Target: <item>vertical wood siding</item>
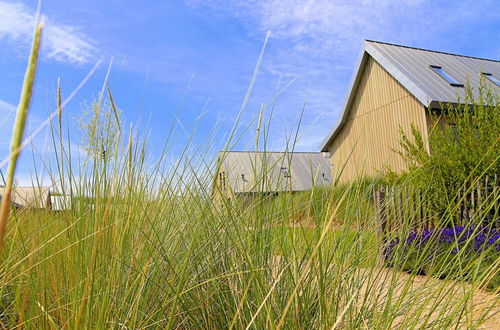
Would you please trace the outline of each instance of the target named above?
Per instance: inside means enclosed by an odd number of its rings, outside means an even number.
[[[223,208],[226,202],[230,202],[234,195],[229,184],[226,170],[223,166],[219,166],[218,173],[217,171],[212,194],[213,201],[216,206]]]
[[[427,138],[427,124],[425,107],[373,59],[369,58],[366,64],[364,73],[357,90],[355,99],[352,104],[348,119],[330,147],[330,151],[333,168],[333,178],[337,178],[341,171],[340,182],[346,182],[360,177],[375,176],[381,171],[389,168],[397,173],[405,169],[404,161],[393,150],[399,148],[400,135],[400,129],[407,133],[411,133],[411,124],[416,125],[423,134],[423,138]]]

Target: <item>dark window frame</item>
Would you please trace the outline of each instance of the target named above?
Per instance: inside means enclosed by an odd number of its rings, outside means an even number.
[[[451,85],[451,86],[456,87],[464,87],[464,84],[461,83],[445,71],[444,71],[442,67],[437,65],[430,65],[429,67],[437,74],[443,79]]]
[[[497,86],[500,87],[500,80],[491,73],[483,72],[481,72],[481,75]]]

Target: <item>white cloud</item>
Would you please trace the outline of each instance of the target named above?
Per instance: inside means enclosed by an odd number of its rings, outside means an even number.
[[[351,47],[353,42],[357,42],[358,36],[383,30],[390,22],[389,17],[406,14],[401,11],[410,11],[412,6],[420,3],[414,1],[409,3],[390,1],[373,1],[369,0],[355,1],[307,0],[273,0],[260,2],[235,0],[222,2],[213,0],[201,2],[194,0],[190,2],[195,6],[209,6],[218,11],[224,11],[237,16],[254,16],[261,31],[271,30],[274,39],[288,39],[295,51],[311,51],[316,55],[327,49],[336,47],[346,49],[346,41]]]
[[[42,44],[42,54],[48,58],[61,62],[65,62],[73,64],[82,64],[86,63],[94,56],[96,49],[92,41],[89,37],[78,31],[78,29],[72,26],[59,23],[48,17],[43,15],[42,20],[45,24],[45,29]],[[25,48],[29,47],[32,37],[35,14],[29,7],[21,3],[15,3],[0,1],[0,40],[7,40],[18,46]]]
[[[265,32],[271,30],[271,37],[261,69],[264,81],[270,76],[293,77],[297,76],[301,78],[299,82],[301,87],[310,84],[307,92],[309,96],[303,122],[305,126],[314,125],[314,131],[307,131],[298,147],[311,148],[320,142],[337,120],[344,102],[347,86],[364,39],[370,39],[453,52],[462,47],[466,47],[465,43],[473,38],[470,32],[473,26],[479,26],[485,22],[496,22],[500,17],[497,2],[490,0],[468,0],[453,2],[435,2],[428,0],[409,0],[405,1],[381,0],[270,0],[266,1],[248,0],[185,0],[194,8],[203,10],[211,15],[233,16],[246,26],[246,31],[252,38],[262,40]],[[280,122],[276,125],[278,135],[286,127],[296,125],[296,121],[279,119],[281,117],[290,119],[290,113],[300,110],[299,88],[295,88],[287,97],[285,106],[278,107],[275,115]],[[460,39],[464,35],[469,35],[467,39]]]
[[[256,25],[260,33],[271,30],[271,43],[277,44],[279,58],[275,60],[275,67],[288,65],[288,69],[297,74],[316,74],[321,67],[324,73],[325,60],[329,66],[345,66],[347,60],[352,67],[351,61],[357,56],[363,39],[368,39],[422,46],[438,44],[442,46],[452,42],[449,33],[453,35],[466,31],[472,22],[480,22],[497,21],[500,17],[497,2],[489,0],[469,0],[437,4],[429,0],[408,0],[404,1],[382,0],[272,0],[266,1],[244,0],[185,0],[195,8],[211,8],[214,12],[235,16],[251,26],[250,31],[255,31]]]

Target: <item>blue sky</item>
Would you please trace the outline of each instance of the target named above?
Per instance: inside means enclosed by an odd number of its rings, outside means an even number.
[[[269,116],[272,98],[276,90],[292,82],[276,101],[267,149],[280,150],[285,144],[286,138],[297,126],[302,107],[307,98],[297,149],[315,151],[338,118],[364,38],[467,55],[497,59],[500,55],[500,4],[494,0],[438,1],[415,0],[397,1],[271,0],[267,1],[169,0],[120,1],[108,0],[45,0],[41,5],[46,28],[42,48],[42,57],[27,134],[33,132],[54,108],[57,79],[61,77],[63,96],[68,95],[99,59],[103,57],[103,63],[85,86],[65,109],[65,121],[69,124],[72,140],[77,143],[79,134],[75,120],[82,112],[82,101],[91,101],[99,93],[111,58],[113,62],[109,83],[127,124],[133,123],[137,133],[148,137],[153,156],[159,154],[170,123],[175,119],[178,126],[176,141],[181,150],[187,143],[186,135],[196,130],[193,145],[206,143],[206,138],[214,126],[219,126],[215,150],[222,146],[232,127],[246,92],[267,32],[270,36],[253,92],[241,122],[251,128],[236,145],[235,149],[247,149],[253,145],[254,121],[261,106],[265,105],[264,118]],[[28,54],[37,1],[0,0],[0,135],[0,158],[7,156],[10,133]],[[36,149],[35,162],[40,166],[42,159],[50,159],[50,136],[47,130],[37,136],[32,148],[23,154],[19,174],[25,181],[33,167],[32,149]]]

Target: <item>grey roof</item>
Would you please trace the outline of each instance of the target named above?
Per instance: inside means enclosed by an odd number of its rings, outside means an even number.
[[[329,145],[333,140],[348,117],[348,112],[355,97],[358,85],[362,77],[365,65],[370,56],[387,71],[426,107],[438,107],[440,103],[453,103],[457,101],[457,96],[463,97],[465,88],[453,86],[439,75],[429,66],[433,65],[439,66],[448,74],[460,83],[465,84],[467,80],[476,91],[480,83],[481,73],[490,73],[500,80],[500,61],[466,56],[434,51],[380,42],[365,40],[363,49],[359,59],[357,68],[351,82],[351,87],[343,108],[342,117],[321,145],[321,151],[327,151]],[[494,91],[500,92],[500,87],[490,81],[486,80],[489,87]]]
[[[36,208],[42,209],[48,207],[50,202],[50,196],[49,187],[20,187],[14,186],[12,191],[11,200],[15,205],[19,205],[23,207]],[[5,188],[1,186],[0,191],[0,196],[4,195]]]
[[[292,191],[300,191],[309,190],[315,187],[330,185],[331,179],[331,166],[329,161],[324,154],[318,153],[292,152],[294,153],[276,152],[239,152],[220,152],[219,159],[221,165],[225,171],[228,182],[231,188],[234,193],[259,192],[277,192],[290,190],[290,182]],[[287,173],[291,176],[286,178]]]
[[[11,201],[11,204],[13,208],[18,209],[23,207],[23,206],[15,202]],[[1,202],[3,197],[2,196],[1,194],[0,196],[0,202]]]

